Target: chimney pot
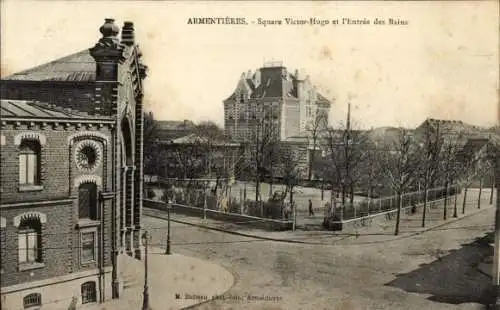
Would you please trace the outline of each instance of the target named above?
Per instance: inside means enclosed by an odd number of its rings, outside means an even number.
[[[107,18],[106,17],[105,22],[99,29],[103,37],[116,37],[120,30],[118,26],[113,22],[116,21],[112,18]]]
[[[135,41],[134,26],[133,22],[127,21],[125,21],[122,30],[122,43],[128,46],[129,46],[133,45]]]

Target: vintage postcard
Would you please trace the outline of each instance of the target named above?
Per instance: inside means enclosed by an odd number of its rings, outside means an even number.
[[[341,310],[404,309],[498,309],[500,302],[500,214],[498,193],[500,136],[499,81],[499,1],[9,1],[1,2],[0,278],[2,310],[131,309],[337,309]]]

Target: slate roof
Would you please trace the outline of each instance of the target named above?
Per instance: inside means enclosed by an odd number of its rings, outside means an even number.
[[[19,72],[3,78],[1,79],[7,81],[11,80],[20,81],[60,81],[83,82],[90,82],[95,81],[96,64],[88,49],[72,54],[38,66]]]
[[[250,74],[245,74],[245,83],[251,90],[250,98],[254,99],[265,98],[272,98],[281,97],[296,98],[298,97],[297,84],[299,79],[297,76],[286,71],[284,67],[264,67],[256,70],[260,71],[259,81],[255,80],[258,73],[254,73],[250,79]],[[316,91],[317,103],[330,104],[330,100],[317,92]],[[234,91],[225,101],[237,99]]]
[[[170,139],[157,139],[157,142],[164,144],[176,144],[185,145],[205,143],[207,142],[207,138],[205,138],[193,133],[188,134],[183,136]],[[215,146],[239,146],[239,144],[233,142],[225,141],[219,140],[221,141],[211,141],[211,144]]]
[[[36,101],[18,100],[2,99],[0,102],[0,118],[27,118],[52,119],[56,118],[71,119],[79,119],[84,118],[89,119],[108,119],[104,116],[94,115],[90,115],[87,113],[63,108]]]

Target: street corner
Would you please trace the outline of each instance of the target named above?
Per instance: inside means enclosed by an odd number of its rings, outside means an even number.
[[[234,285],[234,277],[226,268],[210,262],[199,259],[178,254],[170,255],[151,255],[150,266],[151,273],[150,278],[150,285],[152,301],[152,307],[155,309],[182,309],[188,307],[214,299],[228,291]],[[160,254],[160,250],[154,250],[151,252]]]

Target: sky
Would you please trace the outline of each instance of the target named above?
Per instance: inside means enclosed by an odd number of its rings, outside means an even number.
[[[145,103],[157,119],[174,120],[190,119],[196,121],[211,120],[223,125],[223,101],[234,91],[241,73],[262,67],[265,61],[280,61],[291,71],[301,69],[324,96],[333,101],[329,118],[334,122],[344,120],[348,101],[352,103],[353,118],[360,127],[399,126],[417,126],[428,117],[464,121],[475,125],[489,126],[498,124],[500,114],[498,98],[499,91],[499,22],[497,1],[369,2],[306,2],[240,1],[236,2],[114,1],[37,1],[5,0],[1,6],[1,77],[5,76],[93,46],[100,37],[99,28],[106,18],[115,18],[120,28],[127,19],[135,23],[136,39],[144,54],[143,59],[150,69],[145,84]],[[219,17],[245,18],[248,25],[208,25],[188,24],[188,18]],[[322,26],[302,25],[261,25],[257,19],[272,20],[290,18],[328,20],[331,24]],[[342,18],[370,20],[370,25],[342,24]],[[406,25],[388,25],[389,18],[407,21]],[[374,19],[387,21],[385,25],[374,25]]]

